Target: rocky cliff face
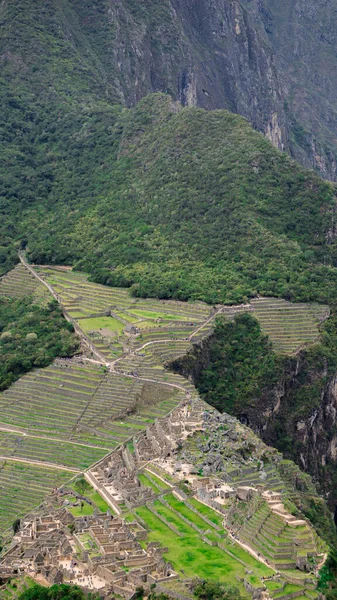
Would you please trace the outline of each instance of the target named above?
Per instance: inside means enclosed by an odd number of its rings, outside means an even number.
[[[334,23],[337,6],[337,0],[295,0],[288,2],[273,0],[157,0],[106,0],[100,6],[87,0],[81,3],[76,0],[74,5],[82,27],[94,46],[100,27],[108,42],[99,51],[101,61],[108,74],[114,72],[115,87],[126,104],[132,105],[149,92],[156,91],[169,92],[185,105],[197,105],[208,109],[225,108],[243,115],[279,148],[284,149],[306,166],[317,170],[326,178],[336,180],[337,132],[336,118],[337,102],[333,86],[337,69],[337,38]]]
[[[313,368],[305,350],[294,357],[285,359],[283,371],[278,383],[264,389],[259,397],[254,398],[241,414],[235,414],[244,424],[248,425],[268,444],[282,451],[287,458],[291,458],[305,471],[311,474],[320,486],[321,492],[326,495],[330,507],[334,510],[337,505],[336,470],[337,458],[337,375],[329,375],[326,361]],[[185,357],[172,363],[171,367],[186,377],[190,377],[197,387],[202,371],[211,367],[210,352],[212,341],[212,336],[198,345]]]
[[[284,149],[306,166],[317,170],[326,178],[336,180],[337,132],[337,100],[334,83],[337,70],[337,35],[334,27],[337,0],[296,0],[280,2],[276,0],[70,0],[31,3],[27,0],[1,0],[0,5],[1,31],[0,50],[0,64],[17,83],[23,82],[54,99],[55,93],[63,103],[81,91],[80,99],[88,96],[133,105],[150,92],[167,92],[186,105],[196,105],[209,109],[226,108],[245,117],[280,149]],[[68,76],[58,82],[59,73],[69,70]],[[49,87],[40,85],[46,78]],[[81,86],[85,80],[90,86]]]

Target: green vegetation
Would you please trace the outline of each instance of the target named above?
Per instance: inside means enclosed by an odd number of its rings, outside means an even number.
[[[124,112],[117,117],[119,124],[109,128],[111,150],[100,161],[108,166],[97,178],[100,182],[94,203],[81,201],[81,191],[72,202],[73,214],[63,209],[67,183],[62,172],[62,191],[59,172],[53,167],[52,195],[57,186],[59,200],[45,216],[39,214],[39,224],[32,237],[29,232],[32,222],[36,223],[33,205],[24,220],[30,258],[36,262],[74,262],[78,268],[94,273],[97,281],[119,286],[132,286],[131,293],[136,296],[148,296],[203,299],[209,302],[234,302],[256,293],[308,300],[330,300],[334,295],[336,276],[334,268],[321,266],[322,255],[333,258],[334,246],[326,246],[325,235],[330,226],[333,201],[333,187],[299,168],[249,127],[245,120],[224,111],[206,112],[194,108],[172,112],[169,98],[158,94],[141,101],[136,109]],[[96,152],[106,151],[106,143],[94,131]],[[86,147],[80,149],[82,169],[88,160]],[[47,242],[42,236],[47,226],[51,232]],[[66,231],[67,244],[61,247],[60,238]],[[115,157],[116,150],[120,152],[118,163]],[[50,139],[47,145],[52,153],[52,143]],[[258,175],[252,168],[258,163]],[[69,145],[62,152],[69,153]]]
[[[98,330],[104,328],[108,329],[112,332],[116,332],[120,333],[123,332],[125,326],[119,321],[110,317],[102,317],[100,318],[95,318],[79,319],[79,325],[83,331],[88,332],[94,330]]]
[[[87,481],[84,476],[80,476],[80,477],[76,479],[72,485],[72,488],[78,493],[91,500],[98,509],[102,512],[112,511],[109,506],[96,490],[90,485]]]
[[[210,350],[210,366],[202,371],[197,386],[206,401],[220,410],[239,414],[246,409],[247,405],[252,407],[260,396],[264,387],[277,382],[280,376],[282,362],[273,351],[268,337],[262,334],[260,326],[257,320],[248,313],[236,316],[233,322],[227,322],[222,318],[217,319],[215,330]]]
[[[144,521],[149,531],[148,541],[160,541],[162,545],[168,548],[167,558],[178,572],[182,572],[188,577],[194,577],[196,572],[200,577],[223,583],[232,583],[235,575],[245,577],[245,567],[251,569],[258,578],[270,575],[273,571],[255,559],[239,546],[222,538],[214,536],[214,542],[219,540],[223,547],[208,545],[211,544],[209,535],[209,544],[202,539],[201,535],[180,517],[178,512],[174,512],[170,507],[180,509],[180,502],[176,506],[174,497],[170,494],[166,497],[170,506],[165,505],[159,501],[154,502],[153,507],[157,515],[152,512],[148,507],[140,507],[135,510],[136,515]],[[186,507],[181,514],[193,523],[198,525],[203,523],[200,517]],[[205,529],[211,527],[204,522]],[[168,527],[167,522],[172,526],[173,530]]]
[[[78,350],[79,344],[73,332],[73,326],[64,319],[60,309],[55,301],[50,302],[47,306],[40,306],[32,303],[31,296],[20,300],[0,298],[0,390],[4,390],[19,377],[34,367],[43,367],[48,365],[58,356],[64,357],[71,356]]]
[[[220,527],[224,526],[223,525],[223,519],[221,515],[204,504],[200,502],[194,498],[190,498],[189,503],[197,509],[197,510],[200,514],[205,516],[216,525]]]
[[[0,486],[1,492],[0,515],[0,533],[9,528],[18,517],[22,517],[30,510],[36,507],[44,500],[45,496],[55,488],[65,483],[71,477],[71,473],[65,470],[47,468],[40,466],[36,466],[9,461],[0,463]]]
[[[18,596],[18,600],[99,600],[99,594],[93,593],[85,593],[82,589],[77,586],[65,584],[54,585],[49,588],[44,587],[38,584],[36,584],[26,590]]]
[[[1,117],[5,143],[1,195],[3,202],[1,271],[5,272],[13,260],[15,246],[25,247],[34,262],[74,264],[102,283],[131,287],[133,296],[188,299],[199,298],[211,302],[236,302],[258,292],[298,300],[330,301],[334,297],[337,277],[335,269],[336,253],[335,244],[326,243],[333,219],[334,187],[298,166],[252,129],[242,117],[223,111],[209,112],[194,108],[179,109],[173,106],[170,97],[158,94],[143,99],[135,109],[126,110],[113,104],[117,99],[96,56],[83,44],[76,6],[49,4],[40,12],[26,0],[5,9],[6,32],[0,49],[8,56],[24,53],[29,75],[9,58],[4,69],[5,80],[0,89],[3,109]],[[78,41],[74,48],[70,43],[69,35]],[[64,21],[70,30],[65,32]]]
[[[242,597],[239,591],[236,587],[231,587],[225,586],[218,582],[215,583],[210,581],[202,580],[197,580],[192,583],[192,589],[194,593],[195,597],[201,600],[241,600]]]

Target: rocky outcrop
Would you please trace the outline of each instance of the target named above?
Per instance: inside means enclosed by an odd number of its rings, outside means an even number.
[[[303,350],[296,355],[285,359],[281,376],[276,384],[266,388],[239,414],[235,414],[243,423],[250,426],[265,442],[283,452],[286,457],[292,459],[305,471],[311,474],[319,484],[321,491],[325,494],[332,509],[337,505],[336,473],[337,457],[337,376],[329,374],[328,363],[324,361],[314,366],[310,363],[307,352]],[[194,349],[183,358],[171,363],[171,368],[192,380],[197,387],[201,372],[210,366],[210,350],[212,343],[212,335],[209,338],[194,346]]]
[[[296,0],[290,3],[281,3],[274,0],[172,0],[131,2],[127,0],[110,0],[105,7],[88,7],[88,1],[73,3],[81,26],[99,54],[102,71],[126,105],[133,105],[150,92],[164,91],[171,94],[185,105],[196,105],[209,109],[225,108],[243,115],[279,148],[285,150],[307,167],[317,169],[325,178],[336,180],[337,130],[335,115],[337,105],[333,82],[337,67],[334,16],[337,5],[337,0],[327,3],[323,0]],[[97,34],[108,41],[101,49],[97,42]]]

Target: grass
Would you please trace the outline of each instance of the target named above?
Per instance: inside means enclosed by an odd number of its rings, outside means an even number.
[[[217,525],[222,528],[223,528],[223,517],[215,511],[209,507],[200,502],[194,498],[189,498],[189,503],[195,507],[201,515],[202,515],[206,516],[209,520]]]
[[[132,313],[137,316],[144,318],[155,319],[161,319],[170,321],[179,320],[187,320],[187,317],[183,315],[172,314],[168,314],[164,312],[159,312],[140,309],[136,309],[132,308]]]
[[[91,501],[100,511],[105,513],[112,510],[99,493],[86,481],[85,484],[85,488],[83,488],[83,493],[80,489],[76,484],[76,480],[70,484],[69,487],[71,489],[76,493],[80,493]],[[69,496],[69,499],[72,499],[74,497]],[[94,507],[93,510],[94,512]]]
[[[177,500],[173,494],[169,494],[165,496],[165,500],[169,503],[169,505],[177,511],[184,516],[191,522],[201,529],[206,531],[210,527],[207,522],[202,519],[201,516],[196,515],[193,511],[188,508],[183,501]]]
[[[161,492],[161,488],[157,487],[145,474],[139,474],[138,477],[139,481],[146,487],[148,487],[150,488],[157,494]]]
[[[108,329],[113,332],[123,333],[125,325],[116,319],[109,317],[93,317],[95,318],[81,319],[78,320],[79,325],[84,332],[96,331],[102,329]]]
[[[86,502],[83,502],[83,506],[79,505],[71,508],[69,508],[69,510],[72,514],[74,517],[87,516],[91,516],[94,512],[94,507]]]
[[[146,507],[140,507],[134,511],[146,524],[149,529],[149,533],[148,537],[149,541],[160,541],[163,546],[168,547],[168,552],[164,557],[171,562],[176,570],[188,577],[194,577],[197,572],[199,578],[211,579],[227,583],[233,583],[234,576],[244,577],[245,573],[245,567],[218,547],[212,547],[205,543],[197,533],[191,528],[186,525],[176,517],[170,517],[170,521],[184,534],[180,538],[161,521]],[[156,508],[159,508],[168,520],[169,515],[169,511],[161,509],[156,502]],[[263,565],[261,575],[272,572]],[[242,552],[241,554],[244,558],[248,557],[247,553]],[[257,560],[255,565],[258,566]]]
[[[145,474],[148,474],[148,477],[150,477],[157,487],[161,490],[165,490],[170,489],[170,486],[155,475],[151,472],[149,472],[146,468],[145,470]]]
[[[90,498],[94,503],[100,511],[105,513],[108,511],[112,512],[111,508],[100,495],[98,492],[92,492],[94,493],[90,494]]]

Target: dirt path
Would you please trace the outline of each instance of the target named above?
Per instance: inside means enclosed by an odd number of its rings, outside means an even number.
[[[90,445],[66,439],[51,437],[40,435],[35,435],[27,432],[21,429],[12,428],[9,426],[5,427],[0,424],[0,431],[6,432],[18,435],[25,437],[44,440],[52,442],[56,441],[55,442],[71,444],[75,446],[81,446],[87,448],[91,448],[109,452],[111,450],[105,447],[97,446]]]
[[[221,307],[195,330],[188,338],[189,341],[204,327],[210,323],[213,320],[223,311],[223,307]]]
[[[45,461],[45,462],[42,461],[32,460],[20,458],[4,456],[0,455],[0,461],[6,461],[17,462],[31,465],[32,466],[41,466],[45,468],[49,468],[66,471],[77,474],[83,472],[79,469],[77,469],[59,465]]]

